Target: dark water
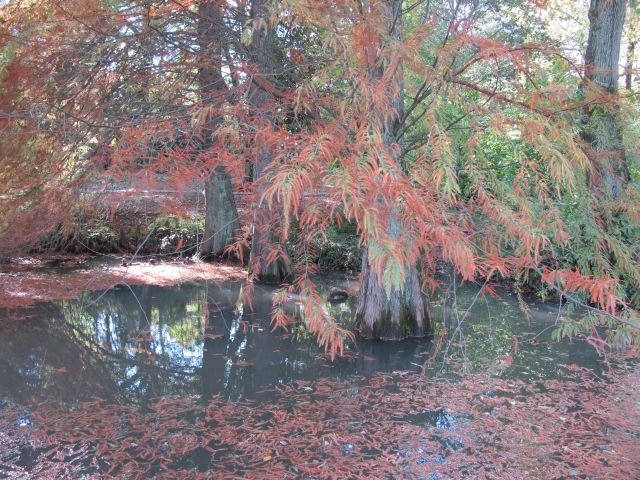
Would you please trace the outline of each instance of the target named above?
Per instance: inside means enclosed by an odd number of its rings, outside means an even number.
[[[432,306],[437,325],[435,337],[393,343],[361,340],[347,346],[346,357],[332,360],[319,349],[303,328],[295,327],[289,332],[271,332],[270,323],[272,289],[263,286],[256,290],[251,308],[238,302],[242,285],[237,283],[216,284],[209,282],[184,284],[172,287],[121,286],[105,292],[88,292],[77,300],[45,304],[31,309],[0,311],[0,399],[22,402],[37,400],[72,402],[95,397],[144,405],[149,399],[168,394],[195,394],[206,400],[217,394],[232,400],[244,399],[267,400],[273,395],[274,387],[294,381],[327,378],[357,383],[376,372],[406,370],[420,371],[428,358],[433,360],[428,374],[454,377],[465,371],[536,381],[561,376],[560,364],[577,364],[598,370],[600,366],[596,351],[581,342],[552,342],[549,335],[559,314],[558,305],[529,302],[529,312],[525,316],[514,296],[505,293],[499,298],[476,296],[477,289],[471,285],[457,291],[458,313],[443,323],[443,312],[451,312],[451,308],[442,308],[435,296]],[[355,302],[351,300],[342,304],[325,306],[331,313],[346,321],[355,313]],[[351,280],[343,276],[321,279],[321,291],[326,293],[331,286],[346,286]],[[444,324],[453,333],[434,356],[434,350]],[[292,312],[300,309],[292,302],[290,306]]]

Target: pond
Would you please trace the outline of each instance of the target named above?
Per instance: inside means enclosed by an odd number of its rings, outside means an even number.
[[[196,282],[167,287],[122,285],[106,291],[84,293],[78,300],[45,303],[29,309],[0,310],[0,415],[6,436],[1,438],[8,453],[0,455],[0,476],[86,476],[161,477],[190,476],[242,478],[342,478],[368,474],[387,478],[445,478],[490,472],[498,478],[509,472],[545,472],[584,474],[577,460],[557,459],[544,442],[527,439],[542,460],[532,465],[487,460],[515,435],[533,435],[549,418],[579,412],[584,402],[578,396],[599,394],[605,400],[611,381],[602,380],[611,367],[588,345],[581,341],[551,342],[553,325],[565,313],[561,305],[530,300],[525,314],[517,297],[504,291],[497,298],[478,296],[476,286],[461,286],[456,293],[458,314],[443,320],[445,310],[435,295],[431,307],[437,322],[435,337],[394,342],[360,340],[348,345],[344,356],[331,360],[300,325],[287,332],[271,330],[272,287],[257,287],[250,306],[240,303],[242,282]],[[471,433],[526,420],[534,425],[525,431],[510,427],[497,439]],[[355,300],[325,307],[343,321],[354,316]],[[331,286],[347,287],[355,280],[346,276],[324,277],[318,282],[324,295]],[[536,418],[526,409],[546,405]],[[292,299],[288,309],[300,315],[300,306]],[[454,334],[442,338],[444,326]],[[510,414],[498,422],[502,409]],[[638,437],[629,437],[630,449]],[[483,415],[497,422],[493,427]]]

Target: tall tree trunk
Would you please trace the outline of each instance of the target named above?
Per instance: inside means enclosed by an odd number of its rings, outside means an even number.
[[[627,15],[627,26],[626,35],[628,44],[627,45],[627,59],[625,67],[625,88],[630,91],[633,87],[633,71],[635,59],[635,49],[637,41],[638,4],[638,0],[629,0],[629,11]]]
[[[589,34],[585,60],[585,81],[595,83],[609,92],[614,94],[618,92],[620,49],[627,4],[627,0],[591,0],[589,12]],[[615,110],[597,105],[589,108],[587,126],[583,136],[590,145],[594,153],[595,184],[604,192],[618,199],[630,178],[622,147],[622,137]]]
[[[222,54],[224,43],[224,30],[223,19],[220,5],[215,0],[201,0],[198,12],[199,72],[198,80],[203,105],[222,106],[227,92],[227,88],[222,73]],[[200,254],[205,257],[218,256],[222,254],[225,248],[232,240],[235,233],[239,228],[239,220],[233,192],[233,185],[225,167],[219,166],[209,173],[205,186],[205,224],[203,240],[200,246]],[[204,150],[209,150],[214,143],[215,131],[220,122],[220,118],[214,115],[208,119],[204,129]]]
[[[252,79],[250,102],[259,119],[258,129],[263,131],[275,122],[274,114],[275,100],[272,94],[263,87],[275,81],[274,77],[277,71],[276,64],[276,41],[274,29],[268,24],[270,18],[266,9],[267,0],[253,0],[251,7],[252,19],[264,19],[264,24],[254,30],[250,47],[249,56],[253,64],[259,68],[256,78]],[[255,210],[251,251],[249,266],[250,274],[255,281],[266,283],[281,283],[290,279],[292,272],[289,260],[280,256],[273,262],[268,263],[268,256],[273,247],[281,243],[277,230],[273,223],[273,214],[265,203],[260,203]],[[274,151],[262,134],[257,134],[256,139],[256,157],[253,169],[253,178],[258,188],[257,197],[261,198],[267,186],[267,180],[264,174],[273,159]]]
[[[366,249],[363,254],[362,267],[362,283],[360,289],[356,317],[357,327],[362,337],[397,340],[409,337],[423,336],[428,325],[428,315],[422,294],[418,271],[415,259],[404,266],[404,284],[398,288],[385,289],[378,275],[371,266],[370,249]],[[397,119],[401,118],[404,111],[403,102],[404,93],[402,65],[397,70],[393,82],[397,82],[398,86],[390,89],[390,94],[395,96],[393,103],[395,111],[393,118],[380,118],[384,143],[387,148],[392,149],[395,138]],[[402,0],[387,0],[387,16],[392,39],[400,40],[402,33]],[[400,240],[404,232],[399,210],[393,206],[387,224],[389,237],[395,241]],[[372,82],[380,81],[384,73],[384,66],[379,66],[372,69],[369,73]],[[385,199],[378,198],[384,212]],[[394,198],[385,200],[394,202]]]
[[[620,48],[627,4],[627,0],[591,0],[588,16],[590,24],[588,42],[585,57],[585,74],[586,78],[599,84],[606,89],[612,92],[617,92],[619,71]]]
[[[233,185],[224,168],[220,167],[214,170],[206,180],[205,189],[205,227],[202,241],[200,245],[200,254],[205,257],[213,257],[222,255],[226,246],[230,244],[233,239],[235,233],[240,227],[238,215],[233,194]]]
[[[625,67],[625,87],[628,91],[632,89],[633,79],[633,70],[635,53],[635,49],[636,41],[629,41],[627,48],[627,61]]]

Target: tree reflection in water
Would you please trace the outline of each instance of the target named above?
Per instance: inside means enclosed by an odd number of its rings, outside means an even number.
[[[346,357],[331,362],[316,346],[315,341],[294,327],[292,332],[270,332],[273,288],[261,287],[254,292],[251,308],[239,302],[242,283],[184,283],[171,287],[121,286],[105,292],[88,292],[78,300],[46,304],[27,310],[0,311],[0,395],[21,401],[33,398],[74,402],[93,397],[143,404],[152,398],[168,394],[175,395],[195,394],[207,400],[216,395],[229,399],[270,399],[277,387],[295,380],[335,379],[356,384],[365,376],[379,371],[418,370],[431,354],[430,339],[417,339],[396,343],[361,341],[349,346]],[[536,304],[531,307],[532,320],[523,318],[513,297],[477,303],[463,326],[464,355],[474,369],[514,378],[549,378],[556,374],[558,363],[595,364],[595,352],[576,343],[552,344],[525,341],[554,321],[557,306]],[[496,369],[496,358],[513,354],[513,336],[520,337],[518,357],[509,369]],[[325,306],[345,321],[353,317],[354,302]],[[460,351],[455,343],[449,352],[449,360],[439,372],[449,376],[448,367],[460,359]],[[458,292],[459,308],[465,308],[476,293],[469,288]],[[329,287],[345,280],[332,278],[325,281],[325,295]],[[289,306],[293,314],[304,315],[293,300]],[[433,305],[436,315],[441,307]]]
[[[205,400],[216,394],[233,399],[260,397],[278,385],[297,379],[311,380],[321,377],[343,378],[369,370],[378,370],[385,367],[402,368],[403,355],[398,357],[383,349],[375,360],[352,357],[331,362],[317,348],[313,339],[305,335],[271,331],[270,324],[272,287],[257,287],[250,307],[238,303],[242,284],[232,282],[216,284],[210,282],[178,285],[173,287],[136,286],[120,286],[105,292],[86,292],[80,300],[46,304],[33,309],[0,312],[0,375],[0,393],[15,399],[42,398],[73,401],[95,397],[140,402],[166,394],[201,394]],[[351,317],[353,304],[326,306],[337,316]],[[426,342],[415,342],[414,348],[426,348]],[[289,306],[295,314],[298,306],[293,302]]]

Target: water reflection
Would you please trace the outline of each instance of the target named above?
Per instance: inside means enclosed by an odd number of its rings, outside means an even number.
[[[321,356],[311,339],[294,340],[290,334],[272,333],[269,326],[272,307],[271,296],[272,290],[264,287],[258,288],[255,293],[251,307],[237,304],[240,290],[239,285],[224,285],[215,287],[207,293],[207,324],[205,332],[204,349],[201,374],[202,386],[202,394],[205,399],[221,392],[227,398],[244,398],[258,396],[271,387],[295,379],[312,379],[322,375],[321,371],[330,368],[329,363]]]
[[[0,395],[22,401],[35,397],[68,401],[75,401],[94,397],[140,403],[165,394],[194,394],[206,399],[218,394],[230,399],[269,399],[278,385],[298,380],[313,380],[323,376],[357,383],[372,372],[419,369],[432,354],[432,342],[426,338],[394,343],[362,341],[348,347],[347,357],[332,361],[318,350],[313,339],[296,330],[286,334],[270,330],[272,288],[257,288],[250,308],[240,302],[242,285],[238,283],[214,284],[210,282],[177,285],[173,287],[121,286],[105,292],[88,292],[79,300],[53,303],[26,310],[0,311]],[[437,359],[430,373],[448,376],[459,373],[460,362],[493,375],[535,379],[557,376],[559,363],[596,364],[594,351],[580,343],[547,343],[545,334],[534,342],[527,341],[554,322],[557,311],[554,305],[532,304],[532,318],[526,319],[513,296],[506,295],[501,299],[488,299],[475,303],[460,330],[446,350],[448,362]],[[333,314],[344,319],[353,318],[354,301],[335,306],[327,305]],[[475,297],[475,290],[470,287],[458,292],[459,309],[465,310]],[[345,286],[346,278],[331,278],[323,281],[324,293],[333,285]],[[443,307],[434,302],[434,314],[442,316]],[[511,356],[514,362],[502,366],[499,359]],[[519,338],[516,356],[514,338]],[[456,324],[449,324],[450,331],[455,330]]]

